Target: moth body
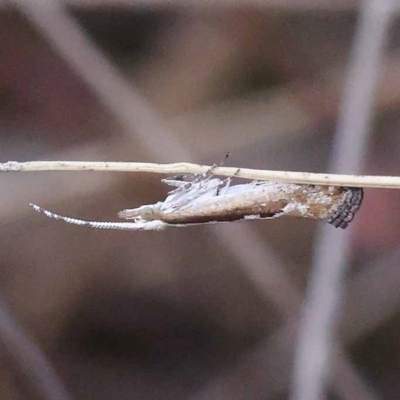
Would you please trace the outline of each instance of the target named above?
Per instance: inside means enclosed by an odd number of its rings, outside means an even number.
[[[162,180],[169,185],[175,187],[163,202],[158,202],[152,205],[144,205],[137,208],[124,210],[119,213],[119,217],[133,220],[133,222],[100,222],[79,220],[54,214],[35,205],[31,205],[36,211],[41,212],[50,217],[74,224],[103,229],[148,230],[161,230],[168,226],[177,226],[181,227],[196,224],[241,221],[259,219],[286,218],[291,217],[324,220],[336,227],[346,228],[353,219],[362,202],[363,196],[363,189],[342,187],[289,184],[264,181],[254,181],[244,184],[231,185],[231,178],[221,179],[209,176],[200,176],[189,182],[172,179]]]

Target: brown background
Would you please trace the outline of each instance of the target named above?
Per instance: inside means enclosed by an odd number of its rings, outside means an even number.
[[[316,222],[303,220],[281,220],[174,229],[163,232],[108,232],[70,226],[36,214],[27,206],[30,201],[60,214],[92,220],[115,220],[117,211],[161,200],[168,193],[159,176],[121,173],[43,172],[0,176],[0,279],[3,307],[10,310],[9,317],[0,315],[0,399],[38,399],[50,396],[52,382],[44,376],[44,389],[37,383],[33,371],[42,367],[24,359],[25,350],[16,332],[23,332],[43,351],[73,399],[287,399],[293,362],[296,323],[286,328],[287,318],[296,318],[310,272]],[[359,8],[359,2],[297,1],[234,2],[73,0],[54,8],[47,2],[20,1],[0,3],[0,161],[73,160],[219,163],[229,151],[228,166],[326,172]],[[398,399],[400,395],[400,193],[395,190],[366,190],[364,205],[357,216],[351,233],[352,253],[338,335],[345,348],[347,364],[335,368],[331,399],[360,399],[367,398]],[[376,94],[371,138],[363,173],[400,175],[400,52],[400,25],[395,17],[382,55],[379,90]],[[11,317],[19,322],[13,331]]]

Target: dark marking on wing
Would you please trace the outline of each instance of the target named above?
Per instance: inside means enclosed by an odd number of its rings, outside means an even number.
[[[327,222],[331,224],[337,228],[345,229],[354,218],[355,215],[360,207],[362,203],[364,193],[362,188],[357,188],[345,187],[342,189],[346,191],[343,202],[337,208],[328,218]]]

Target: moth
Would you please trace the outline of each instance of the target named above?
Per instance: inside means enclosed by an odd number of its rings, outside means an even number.
[[[111,222],[89,221],[62,216],[46,210],[34,204],[29,205],[36,211],[42,213],[48,217],[69,223],[93,228],[127,230],[161,230],[167,227],[186,227],[192,225],[225,222],[282,218],[305,218],[326,221],[337,228],[346,228],[353,219],[361,205],[363,198],[363,188],[358,188],[280,183],[265,181],[254,181],[243,184],[232,184],[232,178],[220,179],[206,174],[196,177],[190,182],[174,178],[161,180],[176,189],[169,192],[165,200],[149,205],[145,205],[132,209],[126,209],[118,213],[118,217],[133,221],[125,222]]]

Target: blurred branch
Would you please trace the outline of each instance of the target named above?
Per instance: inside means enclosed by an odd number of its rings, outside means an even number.
[[[257,6],[261,8],[281,8],[302,10],[313,9],[344,10],[354,8],[359,4],[359,0],[338,0],[334,2],[327,0],[249,0],[215,0],[207,7],[227,7],[248,5]],[[178,0],[93,0],[68,0],[66,3],[80,5],[123,5],[149,7],[182,6],[182,1]],[[196,0],[186,0],[184,5],[202,8],[205,7],[203,2]]]
[[[28,172],[51,171],[96,171],[119,172],[142,172],[162,174],[204,174],[217,175],[258,180],[265,180],[303,184],[360,187],[400,189],[400,177],[394,176],[379,176],[357,175],[312,173],[304,172],[263,170],[217,166],[210,166],[188,163],[178,163],[166,164],[146,163],[124,162],[91,162],[69,161],[42,161],[22,162],[11,161],[4,163],[0,163],[0,172]]]
[[[104,59],[98,59],[99,54],[90,53],[89,47],[96,49],[90,41],[82,41],[82,37],[70,35],[71,31],[78,27],[73,25],[73,21],[69,20],[66,24],[66,15],[64,10],[58,9],[55,14],[47,13],[49,10],[45,8],[42,9],[43,15],[41,16],[29,9],[29,2],[25,2],[24,7],[21,0],[20,4],[24,9],[25,13],[40,27],[47,38],[54,43],[60,52],[71,64],[77,73],[91,86],[101,99],[107,105],[129,130],[134,130],[138,132],[149,151],[148,157],[152,156],[164,160],[166,156],[172,157],[178,153],[180,157],[187,159],[191,155],[187,153],[183,155],[176,151],[178,140],[167,136],[161,140],[163,142],[161,145],[159,136],[164,131],[158,129],[151,116],[149,125],[144,121],[143,125],[135,123],[134,119],[142,117],[148,113],[141,114],[142,107],[135,107],[135,101],[130,101],[131,97],[125,93],[117,83],[117,73],[108,75],[104,72],[111,65],[104,63]],[[251,268],[255,263],[258,270],[254,272],[254,281],[259,281],[259,275],[261,275],[261,267],[265,270],[271,270],[270,275],[276,278],[274,285],[276,293],[280,291],[276,288],[281,288],[287,277],[281,270],[279,275],[275,272],[280,267],[275,265],[271,268],[264,254],[266,252],[265,245],[252,231],[238,228],[234,234],[239,244],[241,236],[245,236],[250,245],[248,250],[251,254],[252,258],[243,255],[243,251],[240,245],[233,245],[232,238],[224,235],[218,236],[222,243],[232,251],[234,257],[241,259],[246,269]],[[259,239],[260,247],[263,251],[252,252],[251,244],[254,238]],[[282,299],[288,296],[287,292],[284,290],[279,293],[276,302],[282,306]],[[153,4],[173,4],[173,2],[156,2],[149,1],[140,3],[146,6]],[[174,152],[173,156],[169,151],[166,151],[163,145],[165,141],[169,143],[168,149],[172,147]],[[107,67],[98,75],[99,70],[97,63]],[[81,52],[77,51],[72,51],[75,45],[78,49],[81,45],[85,51]],[[271,289],[267,287],[265,289],[266,295],[271,295]],[[124,107],[124,114],[117,110],[122,104]],[[119,103],[117,100],[120,93],[125,94]],[[188,2],[188,4],[198,5],[202,2]],[[119,82],[128,87],[127,83],[120,80]],[[107,71],[117,72],[112,67]],[[54,24],[50,27],[45,25],[51,22]],[[122,1],[116,1],[112,5],[119,3],[122,4]],[[124,2],[129,6],[134,2]],[[91,2],[88,1],[87,4],[95,4],[95,1]],[[290,280],[285,287],[290,287]],[[149,129],[149,126],[155,127],[157,129]],[[110,97],[117,96],[113,101]],[[59,14],[60,10],[64,15]],[[68,28],[63,32],[64,27]],[[82,31],[77,30],[81,35]],[[62,42],[62,38],[67,38]],[[90,54],[92,58],[86,56]],[[85,60],[90,61],[85,64]],[[81,65],[76,65],[78,61]],[[85,68],[87,72],[83,74]],[[111,91],[107,91],[111,86]],[[235,173],[238,169],[233,169]],[[272,282],[267,282],[270,286]],[[172,173],[164,171],[163,173]],[[229,4],[233,5],[233,1]],[[103,84],[103,88],[99,87]],[[208,169],[211,167],[203,167]],[[291,304],[295,302],[290,301]]]
[[[71,399],[62,382],[57,376],[51,365],[48,362],[44,354],[38,346],[26,336],[9,311],[7,305],[0,296],[0,341],[4,346],[7,351],[9,358],[14,360],[23,374],[30,377],[29,381],[35,390],[43,399],[52,400],[68,400]]]
[[[340,11],[353,10],[357,8],[360,2],[359,0],[337,0],[333,2],[330,0],[242,0],[224,0],[209,2],[204,2],[197,0],[187,0],[183,2],[180,0],[65,0],[66,4],[83,8],[106,7],[140,8],[149,9],[170,7],[199,8],[211,8],[247,6],[256,6],[265,9],[282,9],[303,11],[316,10],[325,10]],[[0,0],[0,6],[7,5],[7,0]]]
[[[32,2],[28,0],[10,0],[34,25],[38,30],[73,70],[117,119],[125,129],[129,136],[135,133],[145,147],[151,149],[151,154],[158,158],[168,159],[184,157],[185,150],[178,140],[174,140],[173,134],[165,128],[165,124],[149,103],[134,86],[134,84],[125,80],[115,65],[109,60],[95,43],[86,34],[84,29],[73,18],[67,11],[64,3],[60,0]],[[164,149],[168,147],[168,153]]]
[[[342,321],[340,331],[345,339],[346,344],[350,344],[369,334],[379,327],[385,324],[398,313],[400,302],[400,293],[398,289],[400,286],[400,273],[399,268],[400,250],[397,248],[389,254],[383,252],[376,260],[363,266],[361,271],[357,275],[349,284],[349,288],[346,293],[345,306],[344,304],[346,318]],[[373,296],[369,295],[373,292]]]
[[[340,331],[346,347],[350,347],[370,334],[385,322],[396,315],[400,302],[400,296],[398,288],[400,284],[400,272],[398,266],[400,251],[397,249],[389,254],[383,254],[365,265],[362,271],[349,282],[346,299],[344,317]],[[289,374],[281,372],[290,370],[291,358],[295,344],[296,319],[289,320],[285,327],[278,330],[271,336],[255,351],[243,359],[224,376],[220,376],[194,399],[201,400],[220,398],[231,398],[238,393],[242,395],[241,388],[246,387],[245,377],[251,377],[251,382],[247,386],[252,386],[257,393],[268,387],[270,396],[265,399],[274,398],[274,394],[282,392],[287,385]],[[367,387],[364,380],[351,365],[349,358],[345,356],[341,348],[337,344],[334,350],[333,382],[336,390],[344,399],[374,399],[378,398],[371,387]],[[292,315],[296,314],[298,304],[292,311]],[[226,395],[221,397],[221,391]],[[256,382],[254,376],[258,377]]]
[[[287,387],[289,381],[297,328],[297,320],[291,319],[283,329],[279,329],[252,352],[243,357],[232,367],[209,383],[195,396],[190,400],[230,399],[259,398],[259,393],[263,394],[263,400],[270,400],[281,398]],[[343,400],[379,400],[378,396],[357,370],[341,348],[337,345],[334,350],[334,360],[333,383],[335,391],[341,395]]]
[[[295,358],[291,398],[293,400],[317,400],[326,397],[326,387],[329,382],[334,339],[343,290],[345,275],[350,257],[349,234],[340,235],[322,228],[316,240],[313,270],[306,299],[303,306],[303,319],[301,324]],[[345,88],[331,162],[333,171],[358,172],[364,160],[371,128],[374,102],[377,89],[382,58],[395,5],[394,0],[364,0],[350,57]]]

